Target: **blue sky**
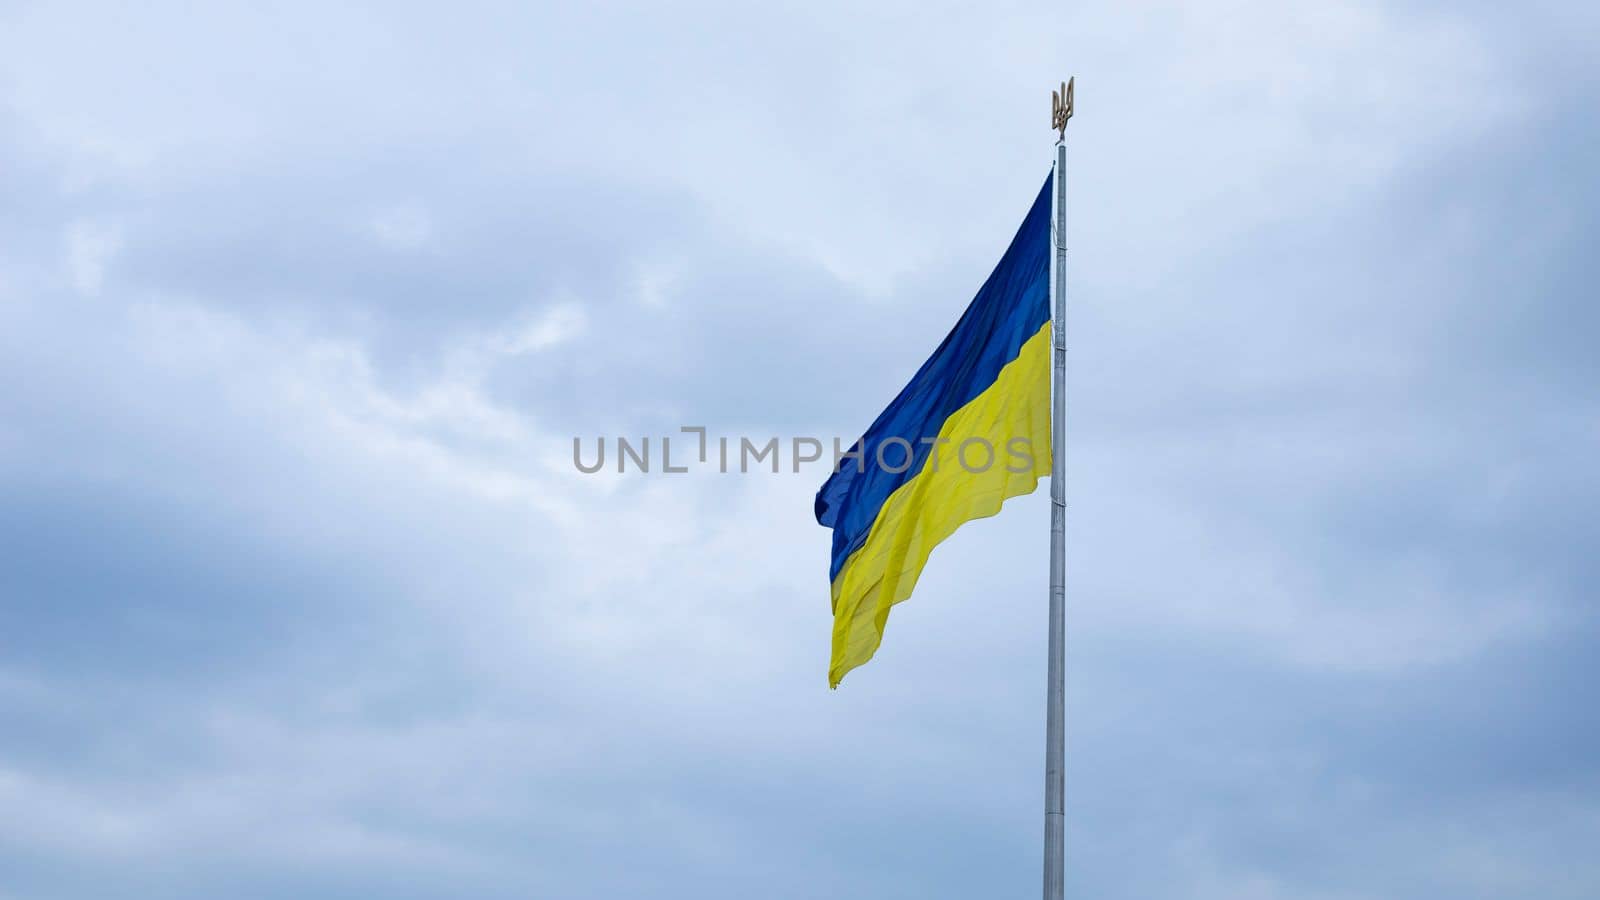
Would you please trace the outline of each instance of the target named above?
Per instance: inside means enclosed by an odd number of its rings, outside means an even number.
[[[1075,72],[1080,109],[1070,128],[1068,892],[1098,898],[1589,898],[1600,892],[1600,717],[1590,695],[1600,671],[1596,265],[1596,13],[1580,4],[1226,3],[760,5],[0,4],[0,898],[181,897],[915,898],[1032,895],[1039,883],[1047,504],[1035,494],[941,546],[874,661],[828,692],[827,534],[810,517],[820,475],[581,476],[570,464],[573,435],[657,435],[693,423],[723,434],[856,436],[938,342],[1002,251],[1050,163],[1047,90]]]

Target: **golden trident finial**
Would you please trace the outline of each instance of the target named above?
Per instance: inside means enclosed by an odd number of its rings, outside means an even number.
[[[1064,140],[1064,133],[1068,120],[1072,117],[1074,109],[1074,88],[1075,76],[1067,82],[1063,83],[1059,91],[1052,91],[1052,127],[1058,130],[1058,140]]]

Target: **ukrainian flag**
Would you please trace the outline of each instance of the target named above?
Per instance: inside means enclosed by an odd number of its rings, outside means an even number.
[[[854,446],[859,459],[843,458],[815,497],[816,520],[833,530],[831,578],[834,621],[829,681],[835,688],[848,671],[867,662],[879,647],[891,606],[909,597],[933,548],[967,521],[997,514],[1005,499],[1031,492],[1050,468],[1050,336],[1049,267],[1051,182],[1048,178],[1003,257],[948,336]]]

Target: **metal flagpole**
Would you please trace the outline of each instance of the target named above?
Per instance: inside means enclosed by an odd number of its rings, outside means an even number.
[[[1064,877],[1064,534],[1065,291],[1065,127],[1073,112],[1073,78],[1053,94],[1052,124],[1058,131],[1053,179],[1052,269],[1053,343],[1051,530],[1045,788],[1044,900],[1062,900]]]

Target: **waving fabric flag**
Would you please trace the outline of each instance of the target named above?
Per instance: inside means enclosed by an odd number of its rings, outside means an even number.
[[[1051,182],[1048,178],[1008,249],[951,332],[852,449],[860,456],[844,458],[816,495],[816,520],[833,530],[831,580],[834,618],[829,683],[834,688],[848,671],[868,661],[879,646],[891,606],[909,597],[933,548],[967,521],[997,514],[1006,498],[1032,492],[1040,477],[1050,473],[1050,304],[1049,293]]]

